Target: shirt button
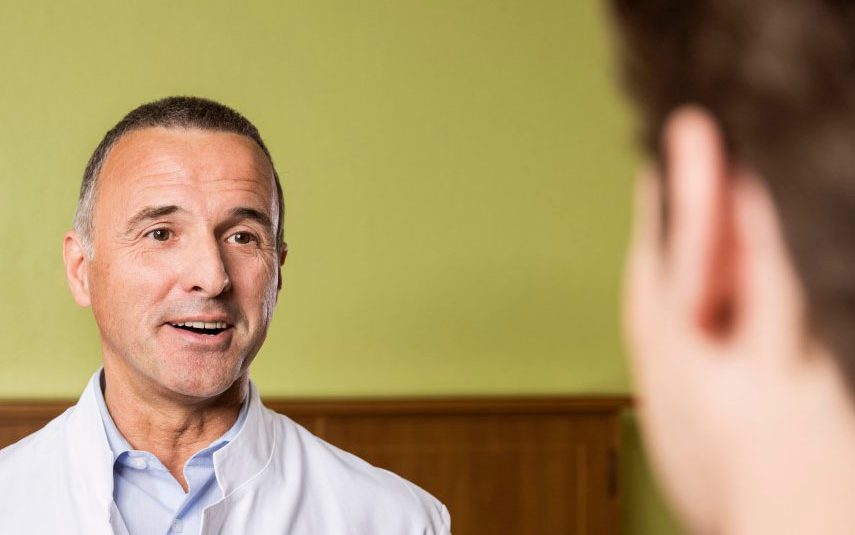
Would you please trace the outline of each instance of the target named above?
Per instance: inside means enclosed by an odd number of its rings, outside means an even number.
[[[130,459],[130,463],[132,467],[138,469],[142,470],[146,468],[147,468],[147,463],[145,459],[137,457]]]
[[[171,528],[174,533],[181,533],[183,529],[183,524],[181,520],[180,519],[175,519],[172,524]]]

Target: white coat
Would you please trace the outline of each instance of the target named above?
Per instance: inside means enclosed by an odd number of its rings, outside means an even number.
[[[374,466],[319,439],[291,420],[264,407],[253,385],[246,421],[236,438],[214,454],[215,471],[223,491],[223,499],[204,510],[200,535],[345,535],[450,535],[448,510],[427,492],[392,473]],[[127,535],[127,531],[113,501],[113,459],[92,389],[92,380],[76,404],[36,433],[0,451],[0,534]]]

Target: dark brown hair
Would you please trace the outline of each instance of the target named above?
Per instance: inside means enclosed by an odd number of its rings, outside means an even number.
[[[661,130],[669,113],[682,104],[698,104],[710,112],[719,122],[732,162],[749,167],[766,181],[773,197],[795,267],[806,294],[811,332],[833,352],[852,387],[855,391],[855,1],[842,0],[611,0],[619,40],[624,82],[641,112],[641,141],[651,155],[659,157]]]
[[[149,127],[184,128],[196,128],[234,133],[249,137],[260,147],[270,162],[274,175],[279,213],[276,233],[277,248],[281,248],[284,240],[284,196],[279,177],[270,154],[257,129],[249,120],[235,110],[217,102],[203,98],[188,96],[172,96],[141,105],[130,112],[105,135],[93,153],[84,172],[74,224],[75,230],[81,235],[91,257],[92,216],[100,171],[111,149],[119,139],[129,132]]]

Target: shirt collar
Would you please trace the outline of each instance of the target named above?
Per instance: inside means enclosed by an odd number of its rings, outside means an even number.
[[[113,470],[114,458],[107,440],[104,421],[100,413],[97,400],[100,391],[100,370],[95,373],[74,409],[69,411],[68,423],[69,449],[80,456],[80,462],[68,463],[74,478],[84,482],[84,491],[79,497],[81,501],[89,500],[96,504],[105,515],[110,515],[113,499]],[[254,384],[250,380],[248,396],[245,401],[245,420],[229,443],[214,453],[214,467],[217,481],[226,497],[259,474],[268,466],[276,451],[277,441],[281,440],[278,419],[283,418],[264,407]],[[93,528],[87,532],[101,533]]]
[[[106,434],[108,443],[113,455],[114,462],[125,452],[135,451],[117,428],[107,408],[102,389],[103,379],[103,368],[92,376],[90,387],[93,392]],[[251,396],[247,395],[243,401],[236,421],[222,436],[215,440],[205,448],[193,456],[194,457],[200,453],[207,452],[211,454],[223,447],[235,438],[242,428],[247,417],[249,403]]]

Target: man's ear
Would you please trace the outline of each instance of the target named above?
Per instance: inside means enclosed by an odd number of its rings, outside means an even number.
[[[282,270],[282,266],[284,266],[288,251],[288,247],[287,243],[283,241],[281,245],[279,255],[277,273],[277,292],[281,290],[283,283]]]
[[[75,231],[69,231],[64,235],[63,248],[63,256],[67,280],[72,295],[78,305],[86,307],[91,305],[91,299],[89,290],[88,273],[89,261],[87,258],[85,249],[80,238]]]
[[[734,190],[730,164],[721,132],[716,122],[708,112],[696,107],[684,107],[674,111],[668,118],[664,127],[663,143],[669,212],[667,244],[668,265],[667,274],[672,283],[680,312],[707,336],[718,337],[726,336],[731,330],[739,299],[735,282],[738,257],[738,250],[734,230],[733,194]]]

